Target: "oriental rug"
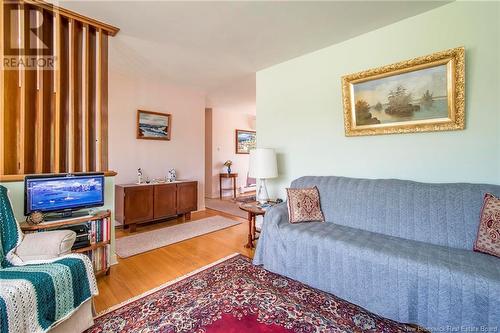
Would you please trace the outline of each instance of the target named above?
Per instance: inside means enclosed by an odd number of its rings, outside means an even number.
[[[291,279],[270,272],[258,266],[253,265],[250,258],[236,254],[201,269],[106,311],[95,320],[95,325],[87,331],[91,333],[110,332],[189,332],[224,333],[275,332],[281,333],[296,332],[415,332],[416,328],[380,317],[335,296],[307,286]]]

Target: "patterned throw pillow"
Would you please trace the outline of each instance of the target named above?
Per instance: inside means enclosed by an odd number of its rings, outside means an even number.
[[[484,198],[483,206],[481,211],[480,222],[476,239],[474,246],[475,251],[486,253],[495,256],[500,257],[500,199],[491,194],[487,193]]]
[[[308,222],[315,221],[324,222],[324,217],[320,205],[320,199],[319,192],[316,186],[311,188],[299,188],[295,189],[287,188],[287,201],[289,217],[289,223]]]

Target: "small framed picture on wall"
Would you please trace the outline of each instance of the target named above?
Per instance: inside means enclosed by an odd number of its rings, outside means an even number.
[[[137,139],[158,140],[170,140],[171,134],[171,114],[140,110],[137,110]]]
[[[256,147],[256,131],[246,130],[242,130],[236,129],[235,132],[235,140],[236,154],[249,154],[250,150],[255,149]]]

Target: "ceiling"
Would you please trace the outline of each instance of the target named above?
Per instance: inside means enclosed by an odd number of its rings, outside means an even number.
[[[215,108],[235,108],[239,105],[255,105],[255,75],[256,71],[307,53],[348,39],[364,33],[432,9],[447,3],[443,1],[344,1],[318,2],[314,1],[236,2],[213,2],[209,1],[193,2],[149,1],[58,1],[61,6],[119,27],[121,31],[110,42],[110,65],[112,70],[135,76],[139,75],[200,89],[206,93],[208,103]]]

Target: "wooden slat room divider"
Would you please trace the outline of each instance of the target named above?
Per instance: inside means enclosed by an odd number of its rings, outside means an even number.
[[[114,36],[119,30],[112,26],[38,0],[3,1],[0,10],[0,46],[3,51],[0,79],[2,93],[0,97],[0,181],[21,180],[25,174],[99,171],[114,174],[108,167],[107,131],[108,127],[108,36]]]

